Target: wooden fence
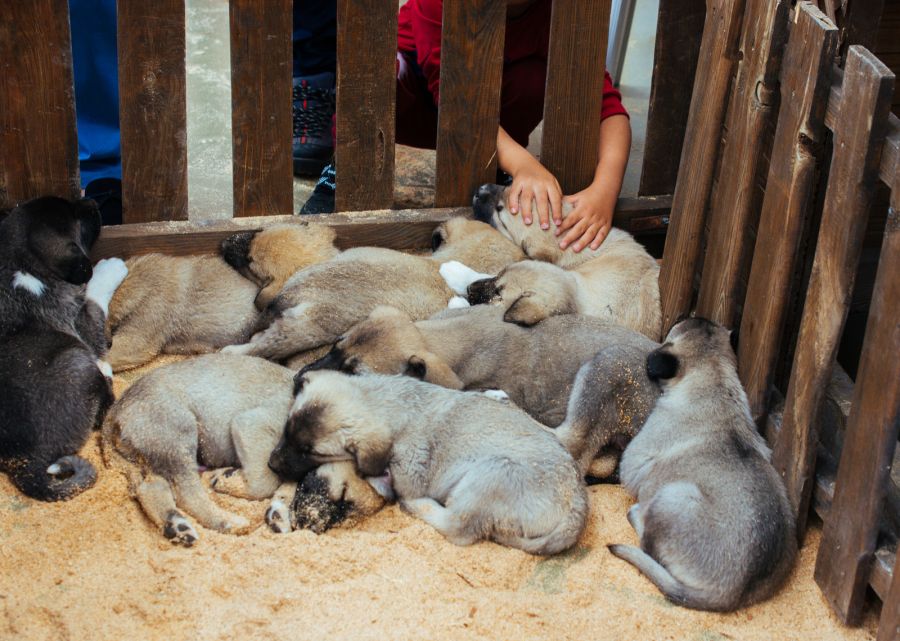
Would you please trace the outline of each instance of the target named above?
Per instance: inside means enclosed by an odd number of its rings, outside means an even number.
[[[646,157],[641,198],[620,200],[613,223],[636,232],[661,230],[671,215],[660,280],[666,328],[690,310],[741,330],[739,366],[756,421],[769,437],[804,531],[810,504],[825,519],[815,578],[842,619],[856,621],[867,584],[884,600],[879,640],[895,638],[900,622],[900,580],[894,572],[899,519],[883,519],[886,495],[890,514],[900,515],[900,492],[888,477],[900,426],[900,282],[900,183],[900,122],[888,112],[895,78],[863,47],[851,47],[838,69],[838,32],[827,16],[810,4],[776,0],[708,0],[678,0],[686,18],[680,29],[697,29],[705,14],[700,47],[686,50],[677,76],[698,63],[684,141],[661,144],[666,125],[679,116],[661,109],[666,93],[684,89],[665,85],[674,61],[657,57],[647,144],[681,156],[673,195],[655,193],[670,182],[671,158]],[[231,221],[187,221],[184,0],[119,2],[119,53],[125,226],[103,229],[96,257],[160,251],[173,254],[212,253],[227,234],[291,220],[290,1],[230,0],[235,208]],[[435,202],[441,208],[390,212],[394,175],[394,96],[396,3],[376,0],[338,0],[337,207],[342,213],[304,218],[336,229],[341,246],[372,244],[404,249],[426,247],[435,224],[466,212],[475,186],[493,180],[505,17],[501,3],[493,0],[461,0],[445,3]],[[66,0],[0,4],[0,200],[4,205],[47,193],[72,197],[79,193],[70,38]],[[596,164],[600,95],[610,0],[554,3],[541,158],[570,194],[590,181]],[[868,213],[879,180],[891,190],[891,205],[860,367],[844,430],[822,432],[823,405],[848,307]],[[787,385],[775,386],[779,358],[794,352]],[[672,33],[660,33],[657,44],[671,50]],[[796,332],[788,316],[803,303]]]

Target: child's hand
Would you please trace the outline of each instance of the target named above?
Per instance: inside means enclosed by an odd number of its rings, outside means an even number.
[[[614,209],[616,201],[615,195],[610,195],[593,185],[575,194],[563,197],[563,201],[571,204],[575,207],[556,230],[556,235],[566,234],[561,238],[559,245],[561,249],[566,249],[570,244],[574,252],[579,252],[589,245],[592,250],[596,250],[603,242],[611,229]]]
[[[533,212],[533,204],[537,209],[541,228],[545,230],[549,229],[549,222],[551,213],[556,225],[561,221],[562,201],[562,190],[556,178],[536,159],[532,158],[533,162],[529,162],[521,169],[513,175],[513,182],[509,189],[509,205],[511,213],[516,214],[521,210],[525,225],[531,225]]]

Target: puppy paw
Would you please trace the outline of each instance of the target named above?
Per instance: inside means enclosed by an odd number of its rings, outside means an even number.
[[[447,307],[450,309],[457,309],[470,307],[468,300],[460,296],[453,296],[449,301]]]
[[[108,379],[112,380],[113,376],[113,370],[111,366],[108,362],[101,359],[97,359],[96,362],[98,368],[103,375]]]
[[[239,533],[248,529],[251,523],[245,518],[238,515],[229,515],[228,517],[224,518],[214,525],[214,529],[220,532],[227,533]]]
[[[128,268],[121,258],[110,258],[99,261],[94,268],[92,276],[86,287],[86,298],[92,300],[103,310],[104,314],[108,314],[108,305],[116,290],[128,274]]]
[[[440,265],[439,272],[446,282],[449,287],[458,295],[463,296],[467,295],[467,289],[470,284],[476,281],[488,278],[492,278],[492,275],[479,273],[463,264],[457,261],[449,261]]]
[[[217,492],[238,498],[249,498],[249,494],[246,480],[240,468],[229,467],[219,469],[212,473],[210,480],[210,485],[213,490]]]
[[[282,534],[291,532],[291,526],[290,509],[284,502],[279,499],[274,499],[267,510],[265,516],[266,523],[273,532]]]
[[[199,539],[199,535],[193,526],[182,514],[177,511],[173,510],[167,516],[163,529],[163,535],[167,538],[174,544],[190,547]]]
[[[483,395],[496,401],[501,402],[506,404],[510,404],[510,399],[506,392],[502,390],[498,389],[493,389],[489,390],[486,390],[482,392]]]

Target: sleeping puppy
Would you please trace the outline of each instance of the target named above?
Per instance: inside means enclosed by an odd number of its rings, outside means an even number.
[[[327,262],[309,267],[293,275],[268,307],[275,319],[268,328],[254,335],[247,344],[227,346],[224,351],[258,356],[275,360],[283,360],[301,352],[332,343],[354,324],[364,319],[378,305],[385,304],[397,307],[414,319],[426,318],[446,306],[453,293],[441,274],[441,264],[463,258],[477,271],[494,273],[505,265],[522,258],[520,249],[486,224],[457,217],[436,228],[433,238],[434,254],[428,258],[382,248],[362,247],[346,250]]]
[[[658,283],[659,265],[626,231],[614,228],[597,250],[587,248],[579,253],[560,249],[555,235],[535,225],[525,225],[521,215],[512,215],[506,207],[506,188],[498,185],[483,185],[474,196],[473,205],[476,219],[489,223],[522,248],[525,254],[533,260],[510,265],[495,278],[473,283],[469,290],[469,303],[498,303],[506,312],[506,321],[526,325],[532,325],[551,315],[574,313],[596,316],[613,321],[642,333],[654,340],[658,340],[661,323],[661,309]],[[563,209],[563,218],[570,213],[572,206],[566,203]]]
[[[621,481],[639,501],[627,513],[642,546],[611,545],[611,553],[633,564],[674,603],[692,608],[725,612],[761,601],[773,594],[788,574],[796,557],[795,518],[781,478],[770,462],[771,452],[752,421],[746,396],[736,372],[736,361],[727,330],[705,319],[693,318],[674,325],[664,344],[647,358],[647,375],[662,387],[662,395],[643,428],[622,455]]]
[[[54,197],[37,198],[11,210],[0,223],[0,366],[0,468],[20,491],[33,498],[46,501],[66,500],[91,487],[97,478],[92,464],[76,455],[113,400],[109,366],[101,360],[107,347],[103,329],[108,301],[127,271],[119,259],[104,261],[93,269],[88,254],[100,231],[101,220],[96,204],[89,200],[69,201]]]
[[[337,254],[333,230],[323,225],[288,224],[272,227],[257,233],[238,234],[225,240],[222,245],[223,256],[201,256],[179,257],[156,254],[138,256],[128,260],[129,274],[111,301],[108,326],[113,341],[108,358],[114,372],[146,364],[160,354],[195,354],[215,351],[226,345],[247,340],[253,333],[266,326],[269,320],[263,311],[287,279],[295,272],[309,265],[325,261]]]
[[[455,544],[464,546],[485,538],[535,554],[554,554],[573,546],[584,528],[589,503],[579,469],[551,432],[517,408],[490,399],[478,393],[458,392],[405,377],[374,375],[350,376],[330,370],[305,373],[279,445],[273,452],[268,465],[283,478],[301,479],[315,466],[333,461],[352,461],[362,477],[369,477],[383,491],[389,487],[406,511],[428,523]]]
[[[244,532],[250,525],[246,519],[216,506],[203,486],[196,467],[231,468],[216,471],[211,483],[214,490],[245,499],[258,500],[274,496],[282,483],[266,464],[279,439],[293,400],[293,371],[259,358],[222,354],[211,354],[157,368],[134,383],[109,411],[101,432],[105,463],[118,467],[129,480],[130,490],[150,519],[172,542],[190,547],[200,536],[181,510],[205,527],[224,532]],[[289,513],[280,496],[289,501],[294,494],[292,485],[280,491],[266,517],[271,528],[281,531],[289,530]]]
[[[328,354],[299,372],[296,381],[309,371],[330,368],[348,373],[404,374],[453,389],[500,389],[507,393],[510,400],[544,425],[558,428],[554,432],[578,464],[582,474],[600,478],[609,476],[617,465],[620,452],[642,426],[660,392],[644,373],[645,357],[659,345],[639,333],[595,317],[568,315],[551,317],[529,329],[502,321],[503,310],[493,306],[476,306],[468,309],[444,311],[427,320],[415,322],[395,308],[379,307],[340,338]],[[362,517],[381,507],[372,497],[372,490],[355,480],[353,467],[333,464],[320,466],[298,489],[297,500],[314,504],[316,495],[334,503],[331,513],[318,506],[313,513],[295,504],[294,514],[299,526],[321,531],[337,524],[345,516]]]

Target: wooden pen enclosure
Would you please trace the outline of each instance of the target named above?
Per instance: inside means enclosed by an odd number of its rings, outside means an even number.
[[[666,330],[683,314],[693,312],[741,330],[739,366],[755,418],[768,437],[803,524],[811,505],[825,520],[816,578],[827,598],[845,622],[857,618],[868,584],[884,602],[879,639],[894,639],[900,622],[900,580],[894,572],[900,496],[889,475],[900,425],[900,309],[900,219],[900,121],[890,113],[894,76],[868,49],[851,45],[842,56],[839,32],[827,15],[811,4],[772,0],[682,1],[680,29],[659,32],[641,197],[620,200],[613,223],[640,236],[667,233],[660,281]],[[213,253],[225,235],[293,220],[291,153],[291,2],[231,0],[234,209],[231,221],[187,221],[184,0],[121,1],[117,6],[124,226],[104,229],[95,251],[97,258],[159,251],[172,254]],[[394,174],[396,2],[338,0],[337,214],[305,217],[303,221],[335,227],[342,247],[373,244],[401,249],[425,249],[435,225],[450,216],[466,215],[474,188],[494,179],[505,12],[497,0],[461,0],[445,3],[437,152],[436,209],[390,211]],[[75,197],[80,194],[68,7],[66,0],[34,0],[0,5],[0,145],[0,201],[6,206],[41,194]],[[570,194],[590,182],[595,165],[610,1],[554,2],[541,158]],[[829,429],[827,395],[872,202],[879,182],[890,189],[890,207],[856,385],[845,400],[845,425]],[[672,67],[690,68],[698,60],[691,102],[681,98],[691,85],[673,81]],[[668,40],[683,44],[678,59],[659,59]],[[686,119],[683,145],[673,123]]]

